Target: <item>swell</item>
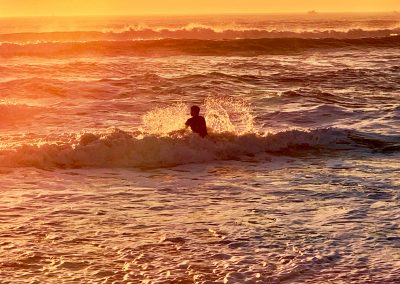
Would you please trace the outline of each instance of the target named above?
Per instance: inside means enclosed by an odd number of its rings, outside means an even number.
[[[337,39],[333,38],[315,39],[293,38],[274,38],[252,39],[218,40],[178,39],[168,39],[136,41],[129,40],[117,41],[64,42],[31,43],[27,44],[4,43],[0,45],[0,57],[25,56],[50,57],[86,55],[91,56],[95,55],[102,56],[160,56],[183,55],[245,56],[251,56],[267,54],[286,54],[302,52],[315,49],[388,48],[400,48],[400,36],[389,36],[391,37],[351,39]]]
[[[328,29],[324,30],[302,31],[269,30],[254,28],[231,28],[219,29],[212,27],[200,25],[202,26],[192,26],[177,28],[129,28],[123,31],[110,31],[106,32],[98,31],[66,31],[44,32],[32,32],[16,33],[0,34],[0,42],[20,43],[39,42],[75,42],[98,41],[119,41],[143,39],[164,39],[168,38],[175,39],[196,39],[211,40],[234,39],[250,39],[273,38],[327,38],[348,39],[365,38],[386,37],[400,34],[400,28],[372,29],[367,29],[359,28],[343,30]]]
[[[166,167],[194,163],[206,163],[224,160],[242,160],[251,157],[257,158],[261,153],[268,153],[276,155],[284,155],[298,153],[313,150],[323,150],[332,151],[366,149],[397,151],[399,147],[399,137],[390,137],[374,134],[359,133],[351,130],[335,129],[318,129],[308,131],[290,130],[277,133],[264,135],[250,134],[237,135],[228,133],[213,134],[204,139],[192,134],[186,135],[172,135],[166,136],[146,135],[142,137],[136,137],[129,133],[118,130],[106,135],[100,135],[89,133],[82,135],[80,140],[62,144],[24,145],[14,149],[0,151],[0,167],[72,168],[92,167],[99,168],[115,167],[119,168],[132,167]]]
[[[30,106],[24,104],[20,104],[0,103],[0,128],[15,127],[16,124],[32,120],[35,115],[39,113],[44,111],[44,109],[40,107]]]

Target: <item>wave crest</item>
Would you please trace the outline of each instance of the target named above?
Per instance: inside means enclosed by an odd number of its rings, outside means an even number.
[[[331,129],[321,129],[319,130],[306,131],[292,130],[273,134],[263,135],[251,134],[237,135],[229,133],[212,134],[204,139],[195,134],[186,134],[179,136],[164,136],[148,135],[141,138],[120,130],[116,130],[109,134],[101,135],[90,133],[82,135],[78,143],[51,144],[37,145],[24,145],[12,150],[4,150],[0,152],[0,166],[5,167],[71,168],[92,167],[166,167],[192,163],[202,163],[223,160],[238,160],[266,152],[284,153],[312,148],[340,149],[349,144],[346,131]]]
[[[193,163],[206,163],[225,160],[247,160],[251,157],[256,160],[260,157],[264,161],[265,154],[284,155],[296,155],[300,153],[317,153],[321,151],[361,150],[359,149],[377,150],[383,153],[387,152],[400,151],[399,136],[386,136],[375,134],[362,133],[352,130],[328,128],[304,131],[300,130],[289,130],[276,133],[262,134],[251,133],[240,135],[229,133],[211,133],[206,139],[189,132],[165,136],[151,135],[138,136],[117,129],[108,134],[99,134],[87,133],[81,136],[79,141],[72,140],[68,143],[58,144],[24,145],[14,149],[0,151],[0,167],[74,168],[92,167],[97,168],[127,168],[131,167],[150,168],[169,167]]]
[[[341,39],[327,38],[315,39],[293,38],[275,38],[220,40],[180,39],[170,39],[135,41],[130,40],[114,41],[65,42],[28,43],[28,44],[4,43],[0,44],[0,57],[27,56],[33,56],[50,58],[54,57],[89,56],[163,56],[186,55],[219,56],[252,56],[268,54],[286,54],[302,52],[314,49],[370,48],[399,48],[400,44],[400,36],[388,36],[390,37],[351,39]]]
[[[17,43],[69,42],[108,41],[117,41],[163,39],[193,39],[212,40],[235,39],[287,38],[292,38],[315,39],[325,38],[348,39],[367,38],[386,37],[400,34],[400,26],[389,28],[376,29],[368,28],[328,29],[319,30],[315,29],[296,31],[242,27],[238,26],[226,26],[218,27],[192,23],[182,27],[172,28],[164,28],[162,27],[154,28],[143,26],[130,26],[120,30],[96,31],[66,31],[44,32],[30,32],[20,33],[0,34],[0,42]]]

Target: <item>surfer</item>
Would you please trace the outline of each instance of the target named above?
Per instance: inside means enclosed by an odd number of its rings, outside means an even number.
[[[198,134],[202,137],[204,138],[207,134],[207,130],[206,123],[204,117],[199,115],[201,109],[197,106],[192,106],[191,109],[191,114],[192,118],[190,118],[185,122],[186,127],[190,127],[192,131]]]

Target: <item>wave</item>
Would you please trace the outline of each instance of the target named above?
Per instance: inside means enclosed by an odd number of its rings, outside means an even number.
[[[0,82],[0,91],[3,91],[2,97],[5,97],[15,99],[35,99],[58,98],[86,98],[107,100],[111,97],[118,96],[118,92],[116,92],[100,80],[90,81],[85,80],[83,81],[73,77],[72,80],[63,80],[59,78],[33,77],[29,78],[13,79],[6,81]],[[51,73],[50,70],[47,75]]]
[[[250,39],[273,38],[300,38],[309,39],[326,38],[349,39],[364,38],[387,37],[400,34],[400,27],[387,28],[383,29],[368,29],[358,28],[343,30],[328,29],[320,30],[286,31],[288,30],[270,30],[255,28],[232,27],[220,28],[204,25],[191,24],[183,27],[173,28],[129,27],[121,31],[66,31],[44,32],[30,32],[18,33],[0,34],[0,42],[19,43],[46,42],[76,42],[99,41],[116,41],[160,39],[196,39],[211,40],[234,39]]]
[[[39,107],[34,106],[30,106],[22,104],[4,103],[0,103],[0,128],[4,128],[13,127],[17,124],[24,122],[29,121],[37,114],[43,111],[43,109]]]
[[[212,134],[204,139],[195,134],[176,134],[164,136],[148,135],[141,137],[120,130],[116,130],[109,134],[103,135],[88,133],[81,136],[80,140],[62,144],[24,145],[14,149],[0,151],[0,166],[5,167],[69,168],[95,167],[100,168],[115,167],[119,168],[132,167],[149,167],[153,168],[166,167],[194,163],[205,163],[226,160],[244,160],[264,154],[285,155],[314,150],[338,151],[364,148],[394,151],[399,147],[399,137],[386,137],[381,135],[360,133],[351,130],[335,129],[328,128],[306,131],[290,130],[268,135],[252,134],[237,135],[230,133]]]
[[[337,39],[333,38],[315,39],[293,38],[274,38],[252,39],[216,40],[182,39],[169,39],[134,41],[130,40],[116,41],[65,42],[54,42],[22,44],[10,43],[2,43],[0,46],[0,57],[25,56],[48,57],[67,57],[80,55],[89,56],[163,56],[182,55],[245,56],[253,56],[267,54],[286,54],[302,52],[315,49],[390,48],[400,48],[400,36],[389,36],[391,37],[351,39]]]

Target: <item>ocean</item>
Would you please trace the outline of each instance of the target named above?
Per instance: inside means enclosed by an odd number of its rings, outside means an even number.
[[[0,22],[0,283],[400,283],[400,13],[388,14],[293,14],[184,16],[2,18]],[[183,128],[193,105],[198,105],[207,122],[209,135],[205,139]]]

